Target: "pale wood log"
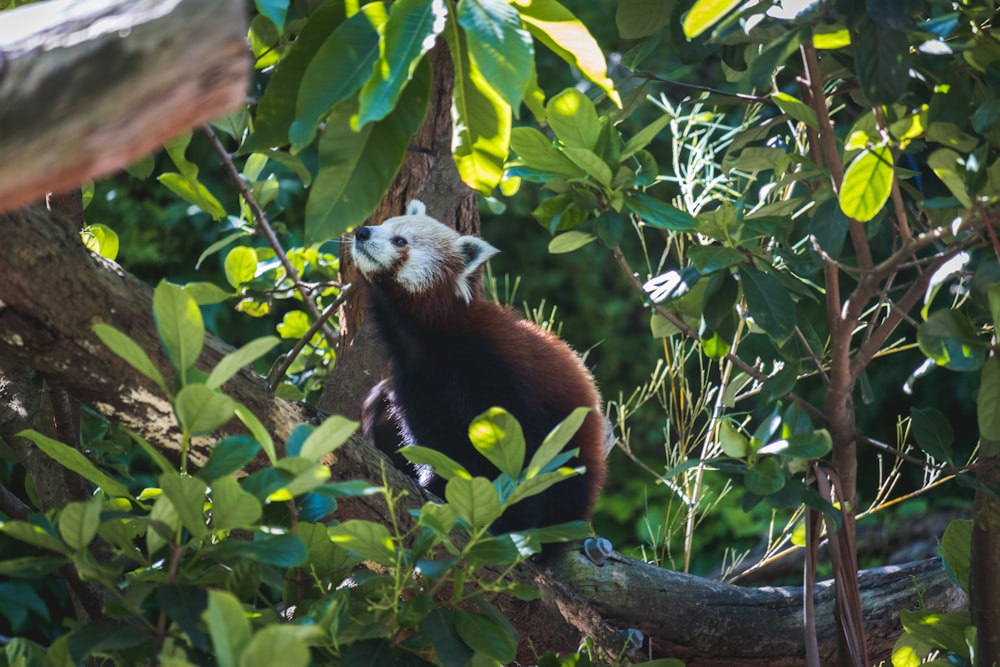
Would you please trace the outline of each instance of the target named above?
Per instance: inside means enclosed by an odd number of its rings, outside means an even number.
[[[47,193],[73,189],[84,181],[106,175],[145,156],[167,140],[234,109],[244,101],[251,69],[246,41],[247,21],[243,0],[49,0],[0,13],[0,211],[11,210],[41,199]]]
[[[94,322],[107,322],[128,334],[142,346],[162,371],[170,369],[153,329],[150,289],[115,265],[88,253],[75,230],[54,212],[30,209],[0,216],[0,236],[5,242],[0,264],[0,354],[9,354],[28,364],[110,418],[130,426],[167,454],[176,455],[180,440],[165,396],[151,383],[105,348],[89,330]],[[517,581],[541,587],[544,597],[531,603],[505,598],[496,602],[522,636],[540,650],[571,651],[583,635],[596,636],[603,647],[615,646],[615,628],[638,627],[650,639],[643,652],[685,659],[689,667],[711,665],[804,665],[800,588],[742,588],[665,570],[618,557],[600,569],[573,553],[545,573],[527,563],[513,574]],[[953,611],[965,603],[936,560],[861,573],[868,650],[873,659],[885,658],[899,632],[898,609],[916,607],[918,595],[929,610]],[[380,484],[384,476],[393,493],[408,492],[398,507],[397,521],[405,526],[410,519],[407,510],[418,506],[428,497],[407,475],[390,467],[377,451],[355,438],[337,452],[331,467],[335,479],[366,479]],[[297,424],[319,418],[312,408],[275,399],[262,379],[245,369],[224,386],[225,391],[254,411],[279,441],[283,441]],[[818,586],[817,603],[821,655],[830,660],[835,647],[831,584]],[[386,507],[376,496],[343,501],[341,518],[362,518],[389,523]],[[206,369],[219,359],[225,347],[211,339],[199,363]],[[192,453],[194,462],[203,461],[213,442],[203,438]],[[522,644],[521,661],[531,663],[531,646]]]

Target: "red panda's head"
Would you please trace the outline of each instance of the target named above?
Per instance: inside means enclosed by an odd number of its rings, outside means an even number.
[[[352,255],[361,273],[372,283],[392,283],[411,295],[423,294],[448,284],[457,296],[467,304],[472,300],[473,280],[478,268],[499,250],[478,237],[461,235],[453,229],[426,215],[425,205],[417,199],[408,204],[406,214],[388,219],[378,226],[357,228],[352,239]]]

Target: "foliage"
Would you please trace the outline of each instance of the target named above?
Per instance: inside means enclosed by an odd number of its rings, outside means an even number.
[[[276,341],[252,343],[225,356],[205,378],[192,368],[203,343],[204,326],[193,297],[165,281],[154,292],[157,329],[177,375],[177,385],[169,388],[146,354],[130,339],[106,325],[95,326],[103,342],[141,372],[154,380],[171,400],[183,439],[180,469],[134,434],[130,435],[160,469],[157,484],[134,495],[120,475],[99,468],[73,448],[32,430],[21,433],[49,456],[94,485],[94,497],[46,513],[0,523],[0,534],[31,546],[33,554],[0,561],[2,574],[27,581],[67,565],[106,593],[108,619],[77,624],[46,647],[22,638],[5,646],[5,664],[40,665],[44,649],[46,664],[71,665],[94,657],[136,665],[142,656],[159,655],[161,663],[240,665],[308,665],[312,661],[352,665],[367,661],[452,665],[505,663],[514,659],[518,635],[489,600],[500,593],[529,601],[539,593],[507,579],[512,567],[539,552],[542,544],[584,538],[591,531],[581,522],[495,535],[488,530],[507,508],[579,472],[563,466],[574,453],[561,451],[582,421],[585,411],[577,411],[555,429],[528,462],[518,422],[500,408],[491,410],[469,426],[471,443],[502,471],[496,481],[475,477],[433,450],[410,449],[412,461],[433,464],[447,482],[445,503],[428,503],[414,511],[410,525],[328,520],[340,497],[381,494],[392,516],[402,496],[362,481],[331,482],[324,458],[348,441],[358,423],[332,416],[316,427],[299,425],[280,454],[254,416],[220,391],[222,383]],[[11,601],[0,610],[14,628],[27,629],[30,617],[51,618],[50,608],[27,583],[4,583],[3,595]],[[214,432],[236,416],[245,422],[255,436],[233,436],[218,442],[205,464],[190,475],[185,452],[192,436]],[[271,464],[241,478],[233,476],[263,450]]]

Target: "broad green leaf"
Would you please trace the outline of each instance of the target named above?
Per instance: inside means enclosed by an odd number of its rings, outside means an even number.
[[[311,244],[335,238],[352,227],[362,223],[375,209],[402,164],[412,137],[424,119],[429,99],[430,65],[423,61],[413,80],[407,87],[396,109],[382,121],[367,124],[356,132],[351,129],[350,118],[357,104],[351,101],[340,104],[328,120],[319,143],[319,169],[306,204],[306,240]]]
[[[621,159],[624,160],[643,149],[665,129],[674,118],[668,114],[664,114],[655,120],[631,137],[626,143],[621,152]],[[620,2],[619,7],[623,6]]]
[[[796,324],[795,306],[788,291],[780,281],[768,274],[752,268],[740,267],[739,274],[749,315],[760,328],[764,330],[773,341],[780,344],[788,339],[794,332]]]
[[[476,543],[465,553],[471,569],[476,569],[485,564],[510,564],[516,561],[519,555],[519,551],[509,536],[502,536],[498,538],[489,538]]]
[[[209,305],[221,303],[234,296],[234,293],[224,290],[216,284],[207,282],[192,282],[184,285],[183,290],[192,297],[199,306]]]
[[[776,459],[772,457],[766,457],[759,460],[747,470],[745,481],[747,490],[759,496],[767,496],[779,491],[785,486],[785,476]]]
[[[310,630],[310,625],[282,625],[274,624],[265,626],[255,633],[242,653],[239,663],[240,667],[272,667],[277,664],[283,667],[308,667],[311,659],[309,647],[304,638]],[[313,625],[312,632],[320,632]]]
[[[464,643],[474,650],[476,654],[485,656],[498,663],[505,664],[515,660],[518,640],[517,635],[512,635],[504,628],[485,616],[457,609],[455,619],[455,628]]]
[[[625,196],[625,204],[633,212],[646,224],[655,227],[668,230],[685,232],[697,230],[698,225],[697,220],[688,213],[671,205],[639,192],[628,192]]]
[[[231,398],[203,384],[189,384],[180,390],[174,400],[174,410],[183,432],[189,436],[203,435],[211,432],[225,424],[234,416],[236,404]]]
[[[710,246],[691,246],[688,250],[688,257],[701,276],[706,275],[745,262],[748,257],[742,252],[734,248],[712,245]]]
[[[197,478],[177,473],[165,473],[159,477],[159,485],[166,497],[168,497],[182,524],[196,539],[204,539],[209,533],[205,520],[204,508],[206,500],[207,486],[204,481]]]
[[[910,412],[913,436],[920,448],[931,457],[940,462],[952,462],[952,447],[954,436],[953,428],[945,415],[935,408],[931,407],[923,409],[913,407]]]
[[[450,533],[454,527],[458,515],[450,505],[427,502],[421,508],[418,517],[418,521],[419,525],[428,527],[436,533],[441,538],[447,540]]]
[[[270,502],[286,501],[318,488],[326,483],[331,475],[329,466],[311,460],[298,457],[286,457],[279,460],[275,465],[277,469],[290,471],[294,476],[282,487],[272,492],[266,499]]]
[[[948,613],[935,612],[924,610],[911,611],[903,609],[900,613],[900,620],[905,631],[915,638],[939,648],[947,648],[968,660],[969,652],[966,646],[966,639],[965,632],[971,623],[968,611]]]
[[[1000,440],[1000,359],[992,355],[984,364],[981,373],[981,379],[977,402],[977,412],[978,426],[981,437],[995,441]]]
[[[64,543],[40,526],[24,521],[8,521],[0,522],[0,532],[19,541],[66,555],[70,555],[70,551]]]
[[[466,34],[465,43],[474,65],[481,75],[503,98],[510,108],[517,109],[534,74],[534,50],[532,38],[523,25],[520,16],[515,7],[503,0],[465,0],[458,5],[458,23]],[[452,48],[453,61],[456,54]]]
[[[475,449],[492,463],[503,473],[513,478],[519,475],[524,463],[525,451],[525,440],[520,425],[512,415],[502,408],[493,408],[475,418],[469,428],[469,437]]]
[[[154,555],[170,541],[174,539],[183,524],[169,497],[161,493],[155,500],[149,516],[150,526],[146,533],[147,550],[150,555]]]
[[[98,323],[93,326],[93,331],[103,343],[117,355],[138,371],[155,382],[164,392],[168,393],[167,387],[161,373],[152,362],[144,350],[130,338],[110,325]]]
[[[193,368],[201,352],[205,337],[205,328],[201,313],[193,298],[177,286],[162,280],[154,290],[153,305],[154,318],[161,342],[169,358],[182,377],[189,369]]]
[[[612,176],[611,169],[606,162],[591,150],[571,147],[566,147],[563,152],[568,157],[576,164],[582,168],[601,185],[607,188],[611,187]]]
[[[456,476],[462,477],[467,479],[471,478],[470,473],[460,464],[438,450],[414,445],[400,448],[399,452],[411,462],[420,465],[428,465],[432,467],[437,475],[446,480]]]
[[[256,108],[254,130],[241,148],[241,152],[246,153],[286,145],[289,140],[289,129],[296,116],[296,102],[305,71],[317,52],[344,17],[344,3],[335,2],[324,4],[311,16],[277,66]]]
[[[395,565],[398,555],[396,547],[387,529],[383,524],[362,520],[350,520],[328,529],[330,538],[333,542],[365,559],[387,566]]]
[[[303,458],[316,462],[320,461],[325,455],[335,450],[345,443],[357,430],[359,423],[336,415],[328,418],[310,434],[301,447],[299,455]]]
[[[964,207],[970,208],[972,203],[965,184],[965,169],[962,165],[963,158],[955,151],[947,148],[941,148],[930,154],[927,158],[927,163],[949,190]]]
[[[65,467],[81,476],[102,489],[104,493],[111,497],[131,498],[132,496],[124,485],[100,471],[86,456],[76,449],[31,430],[25,430],[16,434],[30,440],[47,455]]]
[[[994,327],[1000,327],[1000,283],[989,284],[986,289],[989,308]]]
[[[552,429],[532,456],[526,469],[526,477],[530,479],[538,474],[547,467],[549,463],[565,448],[582,425],[586,417],[593,409],[589,407],[577,407],[568,416]]]
[[[502,179],[504,163],[510,148],[511,124],[511,108],[476,61],[467,58],[466,43],[471,50],[471,40],[465,39],[453,21],[448,23],[451,28],[446,33],[455,71],[453,98],[453,127],[452,150],[459,174],[466,184],[487,197]],[[466,7],[475,0],[468,0],[459,6]],[[497,0],[489,0],[505,7],[509,6]]]
[[[824,429],[818,429],[807,433],[799,433],[791,436],[786,439],[767,444],[759,450],[759,454],[774,454],[792,458],[805,459],[812,459],[821,458],[832,450],[832,439],[828,431]]]
[[[361,89],[356,127],[361,128],[370,122],[377,121],[387,117],[397,106],[406,103],[401,98],[402,90],[414,75],[423,55],[433,47],[437,37],[444,31],[447,18],[447,7],[444,0],[398,0],[392,3],[388,20],[384,27],[382,46],[384,50],[376,63],[374,74]]]
[[[740,0],[697,0],[685,16],[682,22],[683,33],[689,40],[698,36],[724,18],[727,13],[740,4]]]
[[[892,104],[906,93],[910,76],[910,46],[906,33],[902,30],[885,27],[865,16],[858,24],[852,37],[855,65],[855,71],[863,92],[872,105]]]
[[[240,348],[225,355],[213,369],[205,381],[205,385],[211,388],[218,388],[237,373],[245,366],[252,364],[256,360],[269,352],[280,342],[278,338],[273,336],[266,336],[253,340]]]
[[[954,520],[949,523],[941,539],[940,550],[944,566],[949,575],[964,591],[969,592],[970,557],[973,527],[973,520],[968,520]]]
[[[527,477],[525,480],[517,483],[513,493],[507,501],[508,506],[514,504],[526,498],[540,494],[555,484],[582,473],[582,468],[561,467],[556,470]]]
[[[604,55],[596,41],[587,29],[572,12],[556,0],[516,0],[516,4],[524,23],[532,35],[569,64],[577,69],[589,80],[602,89],[617,106],[621,107],[621,101],[612,81],[607,75],[607,65]]]
[[[207,213],[215,220],[221,220],[226,217],[225,209],[212,193],[199,181],[193,177],[188,177],[178,173],[169,172],[160,175],[157,180],[176,195],[188,203],[201,209]]]
[[[783,112],[794,119],[804,123],[809,127],[817,130],[819,127],[815,111],[810,107],[791,95],[780,91],[772,94],[771,99]]]
[[[917,343],[923,353],[940,365],[956,371],[973,371],[981,368],[985,360],[985,343],[979,340],[975,329],[967,317],[958,310],[945,309],[934,312],[917,330]]]
[[[106,225],[98,224],[89,224],[81,230],[81,236],[85,244],[88,249],[106,259],[114,261],[116,259],[119,249],[119,238],[116,232]]]
[[[308,552],[304,543],[296,535],[288,534],[281,535],[257,536],[252,540],[227,540],[212,546],[209,554],[221,560],[240,559],[247,559],[280,568],[296,567],[305,563],[308,559]]]
[[[101,496],[96,496],[85,502],[69,502],[58,514],[58,528],[61,537],[70,547],[78,551],[87,547],[97,533],[100,522],[100,516],[103,504]]]
[[[601,124],[593,102],[575,88],[567,88],[546,103],[547,121],[558,139],[567,147],[594,150],[601,131]]]
[[[243,285],[252,281],[256,275],[258,260],[257,254],[254,249],[246,246],[237,246],[228,253],[224,262],[224,269],[227,280],[233,288],[238,289]]]
[[[214,480],[211,485],[212,509],[212,530],[225,531],[234,529],[251,527],[260,517],[262,513],[262,505],[253,495],[242,490],[235,479],[227,476]]]
[[[197,471],[196,476],[210,484],[217,479],[231,474],[239,470],[255,457],[260,448],[259,444],[245,435],[230,436],[214,446],[207,462],[201,469]]]
[[[247,615],[238,599],[229,592],[213,588],[208,590],[208,604],[203,616],[213,646],[215,659],[219,667],[238,667],[240,657],[250,640],[251,628]]]
[[[627,39],[639,39],[656,34],[665,27],[670,19],[677,4],[676,0],[618,0],[616,14],[616,23],[620,37]]]
[[[738,459],[744,459],[749,453],[749,442],[747,438],[735,428],[735,427],[728,419],[724,419],[719,424],[718,437],[723,451],[727,456]]]
[[[267,455],[272,464],[276,462],[277,458],[273,440],[269,432],[258,418],[242,404],[236,403],[234,407],[235,414],[251,433],[254,438],[260,445]]]
[[[377,30],[385,20],[383,3],[369,3],[366,7],[342,23],[332,32],[317,51],[304,72],[296,103],[296,117],[289,129],[289,138],[293,145],[293,153],[312,142],[321,118],[336,104],[354,95],[371,76],[379,53],[379,38]]]
[[[472,664],[475,654],[461,639],[456,630],[456,619],[457,611],[442,607],[435,607],[422,619],[420,627],[427,640],[433,648],[436,656],[445,667],[458,667]],[[377,663],[371,663],[373,667]]]
[[[529,166],[541,171],[564,175],[568,177],[579,177],[585,175],[584,171],[564,154],[553,146],[551,140],[535,128],[523,127],[513,128],[511,135],[511,147],[522,161]]]
[[[845,172],[841,189],[839,194],[841,211],[848,217],[861,222],[867,222],[876,216],[890,196],[894,173],[891,147],[886,144],[865,150],[857,156]]]
[[[488,479],[481,477],[470,478],[454,477],[447,484],[445,490],[445,497],[448,503],[453,506],[459,517],[463,520],[474,530],[485,528],[494,522],[501,514],[500,498],[495,487]]]
[[[549,253],[555,254],[559,254],[572,252],[594,241],[596,237],[589,233],[573,230],[558,235],[552,238],[548,246]]]

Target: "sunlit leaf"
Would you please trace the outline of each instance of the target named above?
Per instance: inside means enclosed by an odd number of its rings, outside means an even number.
[[[113,327],[102,323],[93,325],[93,331],[103,343],[117,355],[142,374],[156,382],[166,394],[167,388],[161,373],[152,362],[144,350],[130,338]]]
[[[184,432],[190,436],[200,435],[212,432],[226,423],[235,415],[235,403],[231,398],[200,383],[194,383],[183,387],[176,396],[174,402],[174,410]]]
[[[839,194],[841,211],[848,217],[861,222],[867,222],[876,216],[890,196],[894,176],[892,151],[890,145],[882,145],[866,150],[856,157],[845,172],[841,189]]]
[[[478,529],[486,527],[493,523],[501,514],[500,498],[495,487],[488,479],[481,477],[470,478],[454,477],[447,483],[445,490],[445,498],[461,518],[473,529]]]
[[[716,23],[724,18],[728,12],[740,4],[740,0],[697,0],[685,16],[682,23],[684,34],[688,39],[692,39],[710,28]]]
[[[116,497],[130,498],[131,494],[124,485],[101,471],[82,453],[76,449],[31,430],[18,432],[18,436],[29,439],[48,456],[75,473],[99,487],[109,496]]]
[[[167,354],[174,366],[182,375],[194,366],[201,352],[204,343],[205,329],[201,313],[193,298],[176,285],[161,281],[154,291],[153,304],[153,312],[157,330],[161,341]]]
[[[601,130],[601,124],[594,105],[591,100],[574,88],[567,88],[549,101],[546,105],[548,123],[559,140],[568,147],[591,150],[595,149]]]
[[[221,359],[211,372],[205,382],[206,386],[213,388],[218,388],[237,373],[245,366],[249,365],[269,352],[279,343],[279,339],[273,336],[266,336],[251,341],[242,347],[229,353]]]
[[[503,98],[510,108],[517,109],[534,74],[534,47],[530,34],[523,26],[519,13],[511,4],[502,0],[465,0],[458,5],[458,22],[468,37],[466,44],[473,63],[482,76]],[[452,54],[454,60],[455,54],[454,48]]]
[[[573,230],[562,233],[552,238],[548,246],[548,251],[553,254],[562,254],[572,252],[594,241],[597,238],[592,234],[580,231]]]

